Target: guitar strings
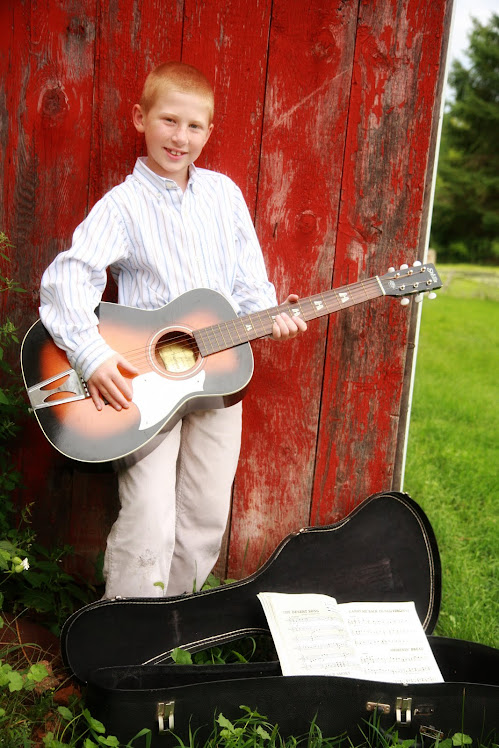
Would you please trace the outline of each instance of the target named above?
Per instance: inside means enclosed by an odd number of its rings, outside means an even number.
[[[193,330],[193,334],[198,333],[200,338],[205,337],[204,343],[215,345],[217,349],[209,352],[214,353],[241,344],[270,333],[267,325],[274,322],[271,312],[278,312],[289,311],[293,305],[307,304],[314,313],[309,319],[318,318],[338,309],[328,310],[328,302],[334,301],[342,308],[360,303],[364,298],[353,299],[360,286],[362,290],[362,296],[368,299],[373,297],[366,295],[364,286],[371,281],[376,282],[375,278],[347,286],[351,299],[348,303],[340,302],[338,298],[343,289],[333,289],[329,291],[299,300],[295,303],[288,305],[284,304],[270,309],[259,311],[243,317],[238,317],[198,329]],[[163,350],[180,345],[186,350],[194,352],[198,350],[198,345],[195,339],[187,332],[172,331],[172,335],[160,345],[155,350]],[[140,347],[123,353],[131,363],[147,363],[147,347]],[[246,319],[251,319],[253,331],[250,335],[246,329],[241,330],[244,334],[244,340],[238,335],[238,340],[233,340],[230,328],[234,331],[243,324]],[[326,311],[318,311],[313,305],[313,300],[320,300]],[[226,343],[223,333],[224,330],[230,340],[230,344]]]
[[[276,313],[289,312],[292,306],[307,306],[313,314],[307,320],[321,317],[343,308],[355,305],[364,300],[374,298],[366,293],[366,286],[373,286],[379,290],[376,278],[372,278],[365,281],[359,281],[351,285],[323,292],[310,297],[306,297],[290,304],[283,304],[273,308],[259,311],[246,315],[217,323],[192,331],[192,333],[175,331],[163,342],[154,348],[158,351],[163,351],[180,345],[184,350],[194,353],[199,353],[199,347],[193,335],[197,333],[205,345],[217,346],[211,353],[215,353],[225,349],[231,348],[270,333],[268,325],[273,322],[272,312]],[[138,366],[147,364],[148,358],[147,354],[148,346],[129,350],[122,353],[131,363]],[[314,301],[321,301],[326,311],[318,311],[314,305]],[[340,293],[348,293],[349,299],[346,303],[340,300]],[[252,333],[243,326],[249,318],[252,324]],[[332,301],[337,303],[337,308],[331,310],[327,307]],[[244,334],[243,340],[237,332],[238,326]],[[230,338],[230,344],[226,343],[223,332]],[[231,333],[236,331],[238,339],[234,340]]]

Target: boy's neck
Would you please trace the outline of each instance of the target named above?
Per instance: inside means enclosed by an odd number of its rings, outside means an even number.
[[[190,176],[190,165],[185,172],[169,176],[161,173],[156,169],[154,167],[154,163],[151,163],[150,157],[146,157],[145,161],[145,165],[154,173],[161,177],[169,180],[175,182],[180,189],[185,192],[187,188]]]
[[[182,192],[185,192],[187,188],[189,180],[189,175],[188,173],[185,177],[181,178],[176,178],[172,181],[175,181],[180,188],[181,188]]]

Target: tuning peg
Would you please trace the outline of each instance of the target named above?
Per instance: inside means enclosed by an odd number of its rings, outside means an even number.
[[[423,300],[423,294],[421,293],[416,295],[414,300],[415,300],[416,303],[421,303]]]
[[[404,263],[400,267],[401,270],[405,270],[408,269],[408,265]]]
[[[415,267],[418,267],[422,265],[421,261],[417,260],[413,263],[414,268]]]
[[[395,268],[394,267],[390,267],[389,269],[388,267],[388,272],[391,273],[391,272],[395,272]]]
[[[428,299],[432,300],[436,298],[437,298],[437,294],[433,292],[430,292],[428,295]]]
[[[400,303],[401,303],[402,306],[406,306],[409,305],[410,301],[411,300],[407,297],[403,297],[405,298],[402,298]]]

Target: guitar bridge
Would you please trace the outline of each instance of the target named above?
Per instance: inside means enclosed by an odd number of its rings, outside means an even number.
[[[33,410],[50,407],[65,403],[73,402],[87,398],[89,394],[85,383],[78,375],[74,369],[69,369],[28,388],[27,393]],[[68,397],[50,399],[54,394],[68,392]],[[50,388],[49,385],[62,379],[65,380],[57,387]]]

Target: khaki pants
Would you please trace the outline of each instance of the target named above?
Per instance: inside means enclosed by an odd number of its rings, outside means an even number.
[[[158,435],[145,447],[120,461],[118,465],[119,490],[121,509],[108,537],[104,565],[106,583],[105,598],[121,597],[155,597],[176,595],[200,589],[217,560],[230,509],[231,489],[239,457],[241,437],[242,403],[229,408],[194,412],[188,415],[168,433]]]

